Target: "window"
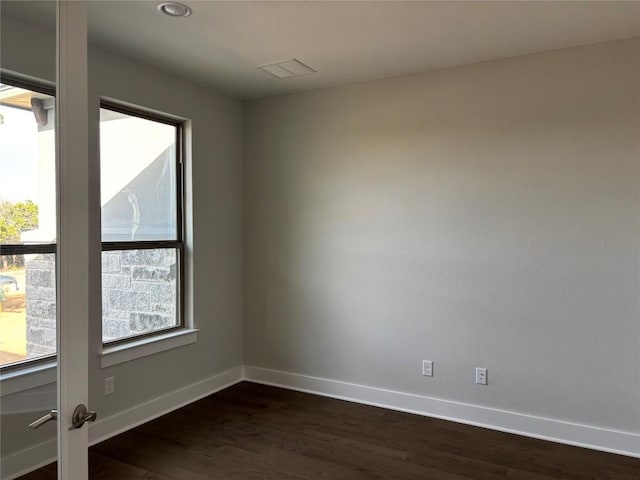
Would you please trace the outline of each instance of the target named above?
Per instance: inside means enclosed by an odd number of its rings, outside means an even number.
[[[184,254],[182,208],[182,123],[109,103],[103,102],[100,114],[100,148],[102,247],[102,337],[104,343],[122,342],[130,339],[183,327],[183,275]]]
[[[110,344],[184,327],[183,164],[182,160],[183,128],[182,123],[104,102],[100,112],[102,259],[102,320],[103,342]],[[5,369],[52,357],[56,352],[56,186],[54,89],[3,76],[0,85],[0,367]]]
[[[54,90],[3,77],[0,84],[0,367],[8,368],[55,355],[56,351],[56,190],[55,167]]]

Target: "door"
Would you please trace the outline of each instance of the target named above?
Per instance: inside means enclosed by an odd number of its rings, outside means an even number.
[[[95,264],[91,258],[99,255],[97,240],[91,230],[89,160],[87,33],[87,5],[82,1],[58,0],[57,5],[57,107],[56,112],[58,192],[57,206],[58,230],[57,270],[58,288],[58,419],[57,423],[58,455],[58,479],[88,479],[88,427],[83,423],[95,420],[95,412],[88,411],[88,331],[91,273]]]

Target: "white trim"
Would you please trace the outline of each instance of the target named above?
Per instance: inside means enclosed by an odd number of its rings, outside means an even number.
[[[57,363],[55,361],[16,369],[0,375],[0,396],[11,395],[26,390],[49,384],[56,382],[56,373]]]
[[[244,380],[299,391],[426,416],[572,445],[640,458],[640,434],[610,430],[463,403],[344,382],[249,366],[231,369],[108,417],[89,425],[89,444],[93,445],[231,386]],[[55,461],[56,442],[51,440],[3,457],[0,480],[12,480],[29,472]]]
[[[103,349],[101,355],[101,368],[104,368],[183,346],[196,343],[198,329],[184,329],[164,334],[150,337]],[[0,374],[0,397],[17,393],[34,388],[49,384],[56,383],[56,372],[57,364],[55,360],[46,363],[19,368]]]
[[[500,431],[602,451],[640,458],[640,434],[613,430],[530,415],[430,397],[304,375],[249,366],[244,366],[245,380],[359,403],[462,423]]]
[[[94,445],[182,407],[207,396],[229,387],[243,380],[243,367],[239,366],[179,389],[103,419],[99,417],[95,423],[89,424],[89,445]],[[2,467],[0,474],[1,480],[12,480],[48,464],[56,460],[56,443],[54,439],[6,456],[1,458]]]
[[[40,443],[34,446],[24,449],[1,458],[2,468],[0,471],[0,478],[3,480],[12,480],[22,476],[56,461],[57,447],[57,441],[54,439]]]
[[[89,425],[89,444],[93,445],[159,417],[233,385],[243,380],[243,367],[237,367],[179,389],[108,417]]]
[[[101,357],[101,368],[104,368],[134,360],[147,356],[191,344],[196,343],[198,329],[182,329],[164,334],[160,334],[156,336],[146,337],[139,340],[104,348],[100,355]]]
[[[183,120],[182,134],[183,136],[182,143],[183,149],[180,168],[182,168],[182,188],[183,226],[184,244],[182,261],[184,262],[183,274],[184,278],[182,295],[184,302],[184,324],[187,329],[194,329],[198,326],[195,324],[193,291],[194,281],[193,273],[194,271],[193,258],[193,199],[192,194],[193,190],[192,175],[192,122],[189,120]]]

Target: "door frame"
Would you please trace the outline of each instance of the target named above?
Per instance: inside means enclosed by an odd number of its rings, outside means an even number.
[[[90,203],[88,99],[87,7],[85,1],[57,0],[56,138],[57,218],[57,388],[58,419],[57,424],[58,456],[58,479],[83,480],[88,478],[88,426],[70,430],[73,411],[78,404],[88,405],[89,361],[90,275],[91,258],[95,251],[90,233]]]

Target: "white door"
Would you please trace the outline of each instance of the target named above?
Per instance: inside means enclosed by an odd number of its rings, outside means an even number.
[[[88,119],[87,6],[83,1],[57,0],[57,83],[56,136],[58,196],[57,202],[58,236],[57,264],[58,298],[57,330],[58,334],[58,418],[57,427],[58,449],[58,478],[68,480],[88,479],[88,426],[83,423],[94,419],[94,412],[83,410],[83,406],[88,406],[88,332],[91,267],[91,257],[99,256],[99,245],[90,230]]]

